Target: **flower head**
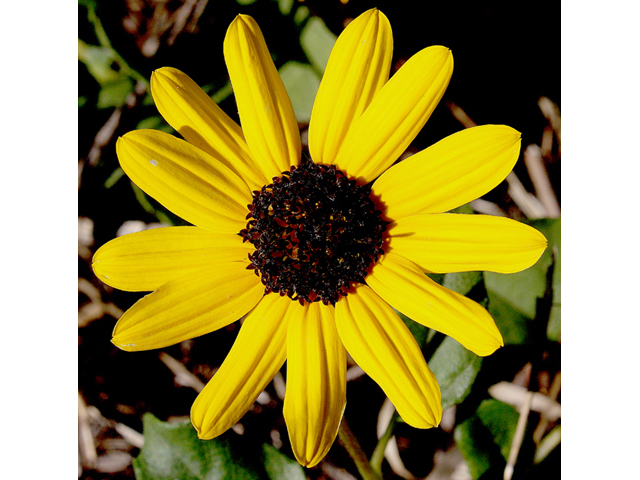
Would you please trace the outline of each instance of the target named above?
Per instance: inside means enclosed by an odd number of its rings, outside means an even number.
[[[449,335],[478,355],[490,355],[504,342],[489,312],[476,303],[433,282],[426,274],[481,270],[509,273],[527,268],[538,260],[547,242],[535,229],[505,218],[443,213],[483,195],[503,180],[519,158],[520,134],[510,127],[491,125],[463,130],[393,166],[423,126],[446,90],[453,68],[451,51],[436,45],[416,53],[389,79],[392,50],[391,28],[385,15],[373,8],[355,19],[337,39],[317,94],[309,128],[310,160],[301,160],[301,142],[293,109],[256,22],[250,17],[239,14],[228,29],[223,50],[237,101],[242,130],[187,76],[174,68],[157,69],[151,80],[152,94],[160,113],[186,140],[148,129],[126,133],[117,143],[117,154],[124,171],[145,192],[194,226],[161,228],[123,236],[104,245],[95,254],[93,268],[98,277],[110,286],[129,291],[151,291],[126,312],[116,325],[112,342],[126,351],[159,348],[214,331],[246,315],[239,334],[224,363],[196,399],[190,417],[201,439],[215,438],[236,423],[287,360],[287,382],[284,412],[294,454],[301,464],[312,467],[322,459],[335,439],[346,401],[346,352],[379,384],[408,424],[422,429],[438,425],[442,415],[439,387],[412,335],[393,308],[424,325]]]

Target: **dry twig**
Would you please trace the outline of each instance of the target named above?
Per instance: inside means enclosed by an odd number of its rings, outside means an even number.
[[[115,422],[114,428],[123,438],[126,441],[131,445],[137,448],[141,449],[144,444],[144,436],[140,433],[132,428],[124,424]]]
[[[538,101],[539,108],[549,123],[552,131],[558,143],[558,151],[561,151],[561,122],[560,111],[557,105],[547,97],[541,97]],[[543,150],[545,156],[551,151],[550,146],[547,152],[544,148]]]
[[[331,464],[328,461],[324,460],[320,464],[323,473],[329,477],[335,480],[357,480],[355,477],[346,471]]]
[[[556,218],[560,217],[560,208],[555,194],[552,187],[548,174],[544,165],[541,150],[537,145],[531,144],[526,149],[524,153],[524,161],[533,184],[537,198],[539,199],[545,210],[546,217],[551,218]]]
[[[540,421],[533,434],[533,439],[536,444],[540,443],[550,421],[544,413],[542,412]],[[562,372],[558,371],[555,376],[548,393],[549,398],[555,401],[559,395],[561,384],[561,373]]]
[[[78,312],[78,327],[86,327],[90,322],[102,318],[106,313],[116,319],[120,318],[124,312],[113,303],[103,303],[99,290],[85,278],[78,277],[78,291],[84,294],[89,298],[90,302],[82,306]]]
[[[415,480],[416,478],[405,466],[400,456],[397,440],[395,436],[391,436],[384,450],[384,456],[395,474],[407,480]],[[377,436],[379,440],[382,437],[387,429],[392,419],[395,408],[389,399],[386,398],[381,408],[378,416],[377,431]]]
[[[446,102],[446,105],[456,120],[458,120],[465,128],[469,128],[473,127],[477,125],[462,108],[453,102],[448,101],[450,102]]]
[[[201,380],[192,373],[180,362],[171,356],[164,352],[159,353],[159,359],[171,370],[174,375],[174,380],[176,384],[183,386],[193,388],[197,393],[201,392],[205,385]]]
[[[544,218],[546,214],[546,210],[538,198],[527,191],[515,173],[512,171],[507,175],[506,180],[508,184],[508,192],[510,196],[523,213],[529,218],[533,219],[540,218]]]
[[[527,388],[504,381],[496,384],[489,388],[489,394],[496,399],[514,406],[520,410],[527,400],[527,394],[532,393],[531,406],[531,410],[543,414],[551,421],[555,421],[561,417],[561,405],[556,401],[538,392],[528,392]]]
[[[167,45],[173,45],[177,37],[185,28],[187,22],[191,17],[191,20],[187,29],[194,30],[199,18],[202,14],[209,0],[186,0],[184,4],[171,16],[174,23],[170,34],[167,40]]]
[[[98,457],[96,447],[89,423],[89,417],[86,405],[80,393],[78,391],[78,419],[79,435],[78,433],[79,448],[80,462],[83,468],[88,469],[94,469],[97,463],[97,459]]]
[[[356,365],[355,366],[348,368],[348,369],[346,373],[346,379],[347,381],[351,381],[361,377],[365,375],[364,371],[360,366]]]
[[[286,388],[286,384],[284,379],[281,373],[277,372],[273,379],[273,385],[276,392],[276,393],[281,400],[284,400]]]
[[[512,171],[506,178],[508,185],[508,192],[514,202],[522,211],[527,217],[533,219],[546,217],[547,211],[539,199],[535,196],[526,191],[522,183],[518,178],[516,174]],[[476,122],[458,105],[452,102],[445,103],[454,117],[466,128],[477,126]],[[483,213],[494,214],[501,214],[501,210],[496,205],[497,209],[484,203],[479,203],[477,199],[472,207]]]
[[[526,426],[531,408],[533,392],[528,391],[525,396],[525,399],[520,409],[518,421],[512,442],[506,466],[504,472],[503,480],[511,480],[519,451],[524,437]]]
[[[496,216],[507,216],[505,212],[495,203],[482,199],[477,199],[470,202],[472,209],[477,212],[484,214]]]
[[[98,162],[102,151],[111,141],[120,122],[123,112],[123,107],[117,107],[114,111],[105,124],[100,129],[96,135],[92,146],[88,155],[88,162],[91,166],[95,166]],[[125,106],[129,109],[133,108],[146,93],[146,86],[144,82],[138,81],[132,93],[127,97]]]

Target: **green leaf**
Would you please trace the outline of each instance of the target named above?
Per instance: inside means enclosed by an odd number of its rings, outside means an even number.
[[[427,273],[426,275],[432,280],[440,285],[443,285],[445,278],[446,274],[434,273]]]
[[[560,445],[561,441],[561,425],[557,425],[541,440],[537,447],[534,457],[534,463],[540,463],[549,456],[550,453]]]
[[[307,22],[300,35],[300,42],[303,49],[309,59],[311,64],[320,72],[324,72],[327,63],[332,49],[337,39],[336,35],[328,29],[324,22],[318,17],[312,17]]]
[[[460,404],[470,392],[473,384],[482,364],[482,358],[465,348],[453,338],[443,336],[411,320],[401,313],[396,311],[407,326],[422,349],[427,358],[431,357],[429,361],[429,366],[436,376],[441,389],[443,409]],[[483,277],[481,272],[461,272],[441,275],[434,279],[445,287],[466,296],[474,287],[482,282]]]
[[[105,190],[106,189],[112,188],[123,176],[124,178],[124,172],[121,167],[117,167],[111,174],[104,183]]]
[[[309,9],[305,6],[299,6],[295,9],[294,18],[294,23],[299,26],[303,24],[306,21],[310,14]]]
[[[271,480],[306,480],[306,476],[303,469],[299,464],[280,452],[274,447],[268,444],[262,444],[263,456],[263,462],[267,474],[267,478]]]
[[[482,272],[456,272],[446,274],[444,279],[443,286],[462,295],[467,295],[472,289],[474,287],[483,280]]]
[[[482,365],[482,358],[469,351],[451,337],[446,337],[439,346],[429,362],[429,366],[437,378],[441,390],[443,410],[462,402],[470,392],[474,381]]]
[[[219,104],[233,94],[233,90],[232,86],[230,82],[231,81],[227,81],[225,85],[218,90],[213,94],[211,96],[212,100],[217,104]]]
[[[533,267],[524,271],[512,274],[502,274],[491,272],[485,272],[485,282],[487,290],[489,294],[490,306],[494,296],[498,297],[502,300],[512,309],[520,315],[531,320],[535,318],[536,310],[536,302],[544,293],[546,286],[546,278],[543,270]]]
[[[482,402],[475,414],[456,427],[454,434],[455,441],[469,467],[469,471],[473,479],[486,478],[501,478],[504,470],[515,432],[519,414],[514,407],[494,399],[490,399]]]
[[[450,213],[465,214],[474,214],[475,212],[472,207],[470,203],[468,203],[451,210]]]
[[[132,92],[134,86],[132,81],[130,78],[123,76],[114,82],[104,85],[101,89],[99,93],[97,105],[98,108],[118,107],[124,104],[128,95]]]
[[[89,72],[100,85],[104,86],[110,83],[117,81],[121,76],[119,72],[112,68],[113,65],[116,60],[113,50],[109,48],[90,45],[78,39],[78,59],[85,64]]]
[[[414,321],[408,317],[397,310],[394,309],[395,312],[405,324],[412,334],[416,340],[421,349],[426,345],[430,329]]]
[[[136,199],[142,208],[148,213],[152,214],[157,218],[159,222],[164,223],[168,225],[176,225],[167,214],[163,211],[159,209],[156,209],[147,196],[135,183],[131,182],[131,186],[134,192]]]
[[[212,440],[198,440],[195,430],[189,422],[177,423],[165,423],[150,414],[144,414],[143,421],[145,442],[140,454],[132,463],[137,480],[204,480],[259,480],[263,479],[276,480],[305,480],[306,476],[301,466],[268,444],[259,445],[246,439],[229,433]]]
[[[279,8],[281,14],[285,16],[290,14],[288,13],[290,13],[294,3],[294,0],[277,0]]]
[[[547,327],[547,337],[549,340],[558,342],[561,338],[561,306],[559,302],[556,305],[555,301],[551,308],[548,326]]]
[[[547,336],[549,340],[556,341],[560,341],[561,327],[561,223],[561,219],[545,219],[541,220],[534,220],[530,224],[543,233],[547,239],[549,246],[543,256],[545,264],[550,266],[553,258],[555,262],[553,268],[552,287],[553,291],[551,311],[548,325],[547,326]]]
[[[133,81],[126,75],[121,72],[118,68],[113,67],[117,65],[115,52],[111,48],[87,44],[78,38],[78,59],[85,64],[89,72],[101,87],[98,98],[97,107],[100,108],[116,107],[124,104],[128,95],[133,91]]]
[[[294,61],[289,61],[282,66],[279,71],[281,77],[292,103],[298,122],[305,123],[309,122],[314,101],[320,82],[319,76],[313,68],[309,65]]]
[[[520,292],[529,293],[534,301],[541,292],[537,285],[532,280],[530,272],[522,272],[515,278],[511,279],[501,275],[485,272],[485,282],[489,300],[488,311],[494,319],[507,345],[531,343],[531,326],[533,315],[524,314],[517,309],[517,305],[522,299],[518,297]]]

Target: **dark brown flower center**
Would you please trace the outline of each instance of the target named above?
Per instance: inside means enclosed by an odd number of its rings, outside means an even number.
[[[255,252],[249,255],[250,266],[261,278],[266,293],[277,292],[301,303],[318,301],[334,304],[341,296],[345,296],[354,283],[363,283],[369,267],[383,254],[383,234],[387,224],[369,196],[371,188],[358,185],[355,180],[350,180],[336,167],[304,162],[299,166],[294,166],[280,177],[274,177],[272,183],[253,193],[253,202],[249,207],[247,227],[238,234],[255,246]]]

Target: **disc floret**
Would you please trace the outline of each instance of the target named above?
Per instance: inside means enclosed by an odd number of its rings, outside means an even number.
[[[387,226],[370,195],[370,187],[359,185],[334,166],[321,165],[310,162],[304,162],[275,178],[272,183],[253,193],[253,201],[249,208],[247,228],[238,233],[257,248],[249,256],[250,266],[261,278],[266,293],[277,292],[301,303],[321,301],[325,304],[335,304],[339,297],[346,295],[354,283],[363,283],[369,269],[383,253],[383,234]]]

